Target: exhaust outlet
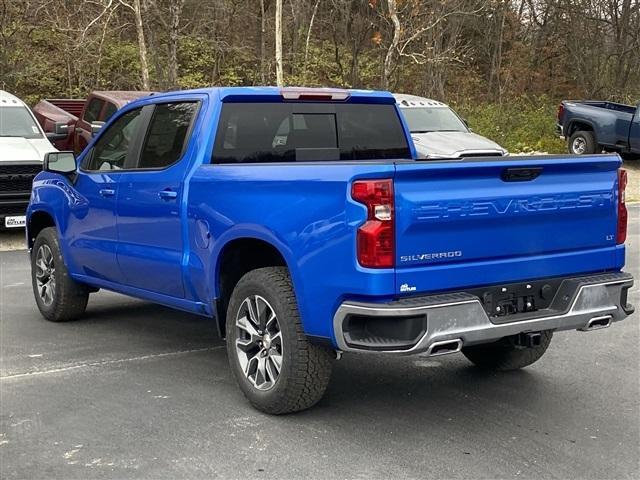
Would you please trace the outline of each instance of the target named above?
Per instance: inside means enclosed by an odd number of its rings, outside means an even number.
[[[455,353],[460,352],[462,347],[462,339],[456,339],[454,340],[449,340],[445,341],[435,342],[431,345],[427,351],[427,356],[437,356]]]
[[[587,325],[579,330],[582,331],[590,331],[607,328],[611,325],[613,316],[611,315],[606,315],[602,316],[594,317],[590,319]]]

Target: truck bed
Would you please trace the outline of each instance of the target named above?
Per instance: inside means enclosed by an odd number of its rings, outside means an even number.
[[[614,102],[604,101],[586,100],[584,101],[570,101],[567,103],[573,103],[593,107],[616,111],[626,113],[633,115],[636,111],[636,107],[629,105]]]
[[[68,123],[77,121],[82,113],[85,103],[85,99],[46,99],[40,101],[33,109],[38,120],[45,129],[45,121],[47,120],[53,123],[58,122],[63,122]]]

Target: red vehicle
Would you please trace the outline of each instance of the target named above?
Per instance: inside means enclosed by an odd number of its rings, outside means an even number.
[[[60,150],[72,150],[78,155],[88,144],[94,135],[115,112],[133,100],[150,94],[152,92],[140,91],[94,91],[85,99],[45,99],[39,102],[33,109],[34,114],[45,132],[67,132],[66,138],[55,141],[54,145]]]

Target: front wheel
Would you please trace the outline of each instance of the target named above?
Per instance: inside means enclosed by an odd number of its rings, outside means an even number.
[[[34,243],[31,259],[32,285],[36,302],[39,309],[44,318],[50,321],[57,322],[78,319],[84,312],[88,303],[89,290],[86,286],[74,281],[69,274],[63,260],[60,247],[55,228],[49,227],[42,230],[38,235]]]
[[[332,362],[329,350],[310,343],[303,332],[289,273],[285,267],[268,267],[251,271],[240,279],[231,296],[226,318],[227,350],[232,371],[245,396],[256,409],[271,414],[284,414],[306,409],[317,403],[324,394],[330,378]]]
[[[514,344],[512,338],[505,338],[493,343],[479,345],[462,348],[462,352],[472,363],[481,368],[491,370],[506,371],[519,369],[531,365],[540,359],[546,351],[554,334],[551,330],[541,332],[540,344],[534,347],[525,347]]]

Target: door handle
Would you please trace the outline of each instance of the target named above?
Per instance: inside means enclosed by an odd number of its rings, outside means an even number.
[[[160,198],[164,200],[172,200],[177,198],[177,192],[169,190],[163,190],[158,193],[159,198]]]
[[[100,188],[99,193],[102,197],[111,197],[115,195],[115,190],[113,189],[101,189]]]
[[[503,181],[508,182],[515,182],[530,181],[535,179],[542,173],[543,169],[542,167],[527,167],[523,168],[506,168],[502,173],[501,177]]]

